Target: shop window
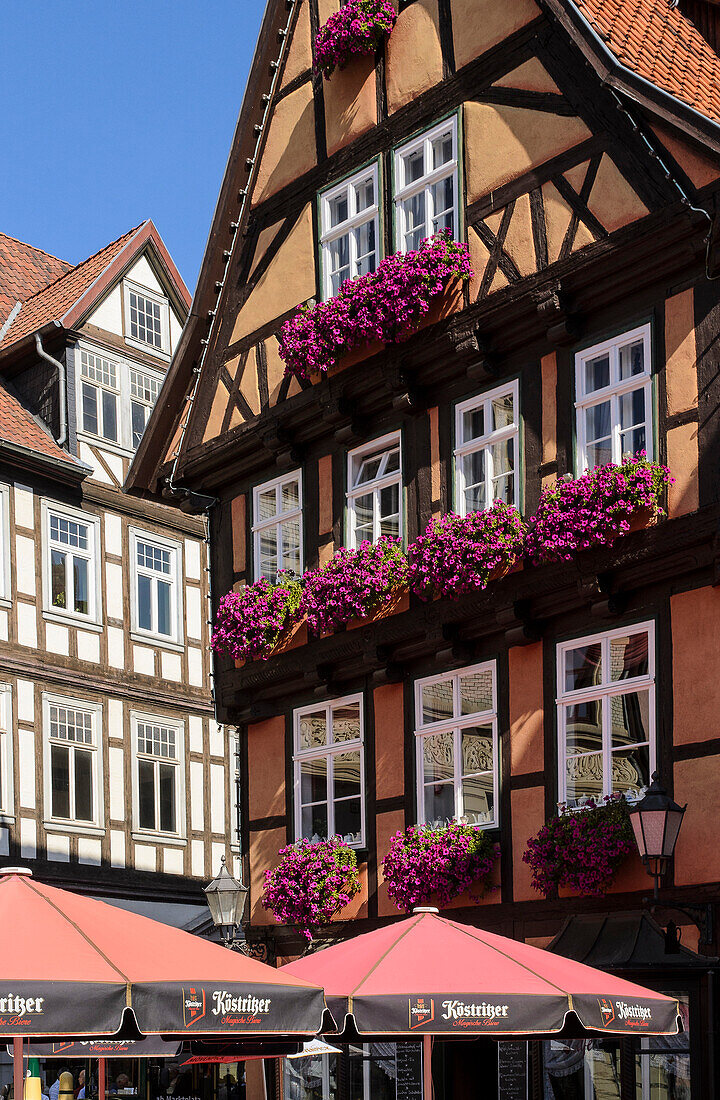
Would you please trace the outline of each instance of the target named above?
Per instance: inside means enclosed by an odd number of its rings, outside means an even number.
[[[182,831],[180,807],[181,788],[181,769],[182,727],[163,719],[140,715],[133,715],[133,729],[135,745],[135,827],[143,833],[179,835]]]
[[[396,244],[401,252],[416,250],[423,239],[447,230],[452,238],[458,237],[458,173],[457,150],[457,119],[453,117],[398,149],[394,152],[394,196],[396,220]]]
[[[375,271],[380,257],[379,199],[378,186],[378,164],[376,162],[350,178],[322,193],[320,199],[321,246],[324,300],[329,299],[337,294],[344,281]]]
[[[455,491],[455,509],[462,516],[489,508],[495,500],[501,500],[510,505],[519,506],[519,403],[518,382],[509,384],[456,405]]]
[[[645,623],[564,643],[557,648],[558,690],[559,802],[573,808],[613,794],[622,794],[631,801],[641,797],[656,766],[654,623]]]
[[[348,487],[347,498],[350,547],[356,548],[364,541],[374,542],[384,535],[402,537],[403,531],[401,435],[396,432],[351,451],[348,456]]]
[[[452,820],[483,827],[498,825],[499,783],[498,727],[496,704],[496,671],[494,661],[457,671],[417,681],[415,686],[417,770],[418,782],[417,810],[419,822],[438,827]]]
[[[255,581],[264,576],[274,585],[282,572],[294,577],[299,577],[303,570],[302,537],[302,476],[300,470],[255,487],[253,494],[253,540]]]
[[[294,719],[295,825],[296,837],[315,841],[339,834],[350,845],[361,847],[365,841],[365,812],[363,702],[361,696],[354,696],[295,711]]]
[[[44,604],[46,612],[94,621],[98,618],[99,609],[97,556],[99,539],[97,518],[87,513],[76,512],[43,502],[45,544],[43,577],[44,583]]]
[[[284,1100],[340,1100],[340,1079],[348,1081],[342,1094],[361,1100],[401,1100],[406,1096],[422,1096],[422,1046],[417,1043],[403,1043],[383,1042],[338,1047],[338,1054],[319,1054],[311,1058],[285,1059],[284,1084]]]
[[[98,707],[60,698],[44,696],[46,799],[46,811],[48,820],[54,823],[69,823],[82,826],[99,825],[99,728],[100,712]]]
[[[138,635],[152,637],[166,641],[177,642],[180,635],[179,585],[178,580],[179,546],[157,536],[130,529],[131,557],[133,564],[133,629]]]
[[[619,464],[643,450],[652,459],[653,443],[651,362],[651,325],[646,325],[584,350],[576,356],[576,410],[578,465],[580,473],[599,465]]]

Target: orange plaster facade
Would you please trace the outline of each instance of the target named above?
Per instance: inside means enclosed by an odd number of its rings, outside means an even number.
[[[249,820],[285,815],[285,723],[281,716],[248,726],[248,771],[253,777],[249,793]]]
[[[542,771],[544,767],[543,648],[541,642],[534,645],[514,648],[509,651],[510,706],[510,728],[511,770],[513,775]]]
[[[675,744],[681,745],[713,739],[719,736],[718,717],[720,710],[720,589],[704,587],[673,595],[670,600],[673,644],[673,665],[672,669],[674,708],[673,732]]]

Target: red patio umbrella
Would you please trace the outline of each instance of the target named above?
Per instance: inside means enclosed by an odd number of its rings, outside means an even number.
[[[675,1034],[678,1029],[678,1001],[579,963],[514,940],[446,919],[432,909],[417,909],[411,917],[322,950],[280,968],[283,972],[324,986],[326,1002],[341,1034],[350,1024],[360,1036],[509,1036],[559,1033],[574,1016],[583,1028],[604,1034],[637,1035]]]
[[[178,929],[96,900],[38,883],[27,870],[5,869],[0,874],[0,1037],[111,1037],[134,1023],[141,1035],[196,1036],[290,1035],[309,1038],[320,1028],[324,1007],[322,990],[307,982]]]

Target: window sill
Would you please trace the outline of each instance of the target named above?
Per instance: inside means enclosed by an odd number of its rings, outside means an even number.
[[[99,634],[103,632],[104,628],[103,624],[93,620],[86,620],[78,615],[74,615],[70,613],[66,614],[56,611],[50,611],[44,609],[42,613],[43,620],[65,626],[73,626],[81,629],[85,629]]]
[[[0,596],[0,608],[5,609],[12,609],[12,600],[4,596]]]
[[[106,835],[106,830],[104,826],[88,825],[71,822],[67,822],[51,820],[44,820],[43,825],[47,832],[54,832],[66,834],[89,836],[102,838]]]
[[[5,825],[10,826],[14,825],[16,822],[16,818],[13,814],[4,813],[0,810],[0,827]]]
[[[179,653],[183,653],[186,645],[161,636],[140,634],[136,631],[131,631],[130,636],[132,641],[138,644],[157,647]]]
[[[128,346],[139,349],[165,363],[169,363],[171,359],[171,355],[168,351],[160,349],[153,345],[142,341],[136,340],[131,337],[125,336],[125,342]]]
[[[114,441],[106,439],[100,436],[95,436],[87,432],[81,430],[77,432],[78,440],[92,446],[99,447],[119,456],[125,458],[132,459],[135,453],[133,449],[129,449]]]
[[[133,831],[131,834],[133,840],[139,843],[151,843],[164,846],[183,847],[187,847],[187,840],[176,835],[150,832],[145,832]]]

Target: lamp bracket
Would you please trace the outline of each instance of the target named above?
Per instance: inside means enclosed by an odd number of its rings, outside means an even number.
[[[681,906],[660,901],[653,901],[649,911],[654,915],[659,910],[667,911],[688,917],[699,931],[699,937],[698,946],[712,946],[714,939],[714,906],[712,902],[696,905]],[[666,928],[666,942],[669,946],[673,941],[677,948],[681,942],[677,932],[677,927],[674,921],[670,920]],[[651,899],[643,899],[647,901]]]

